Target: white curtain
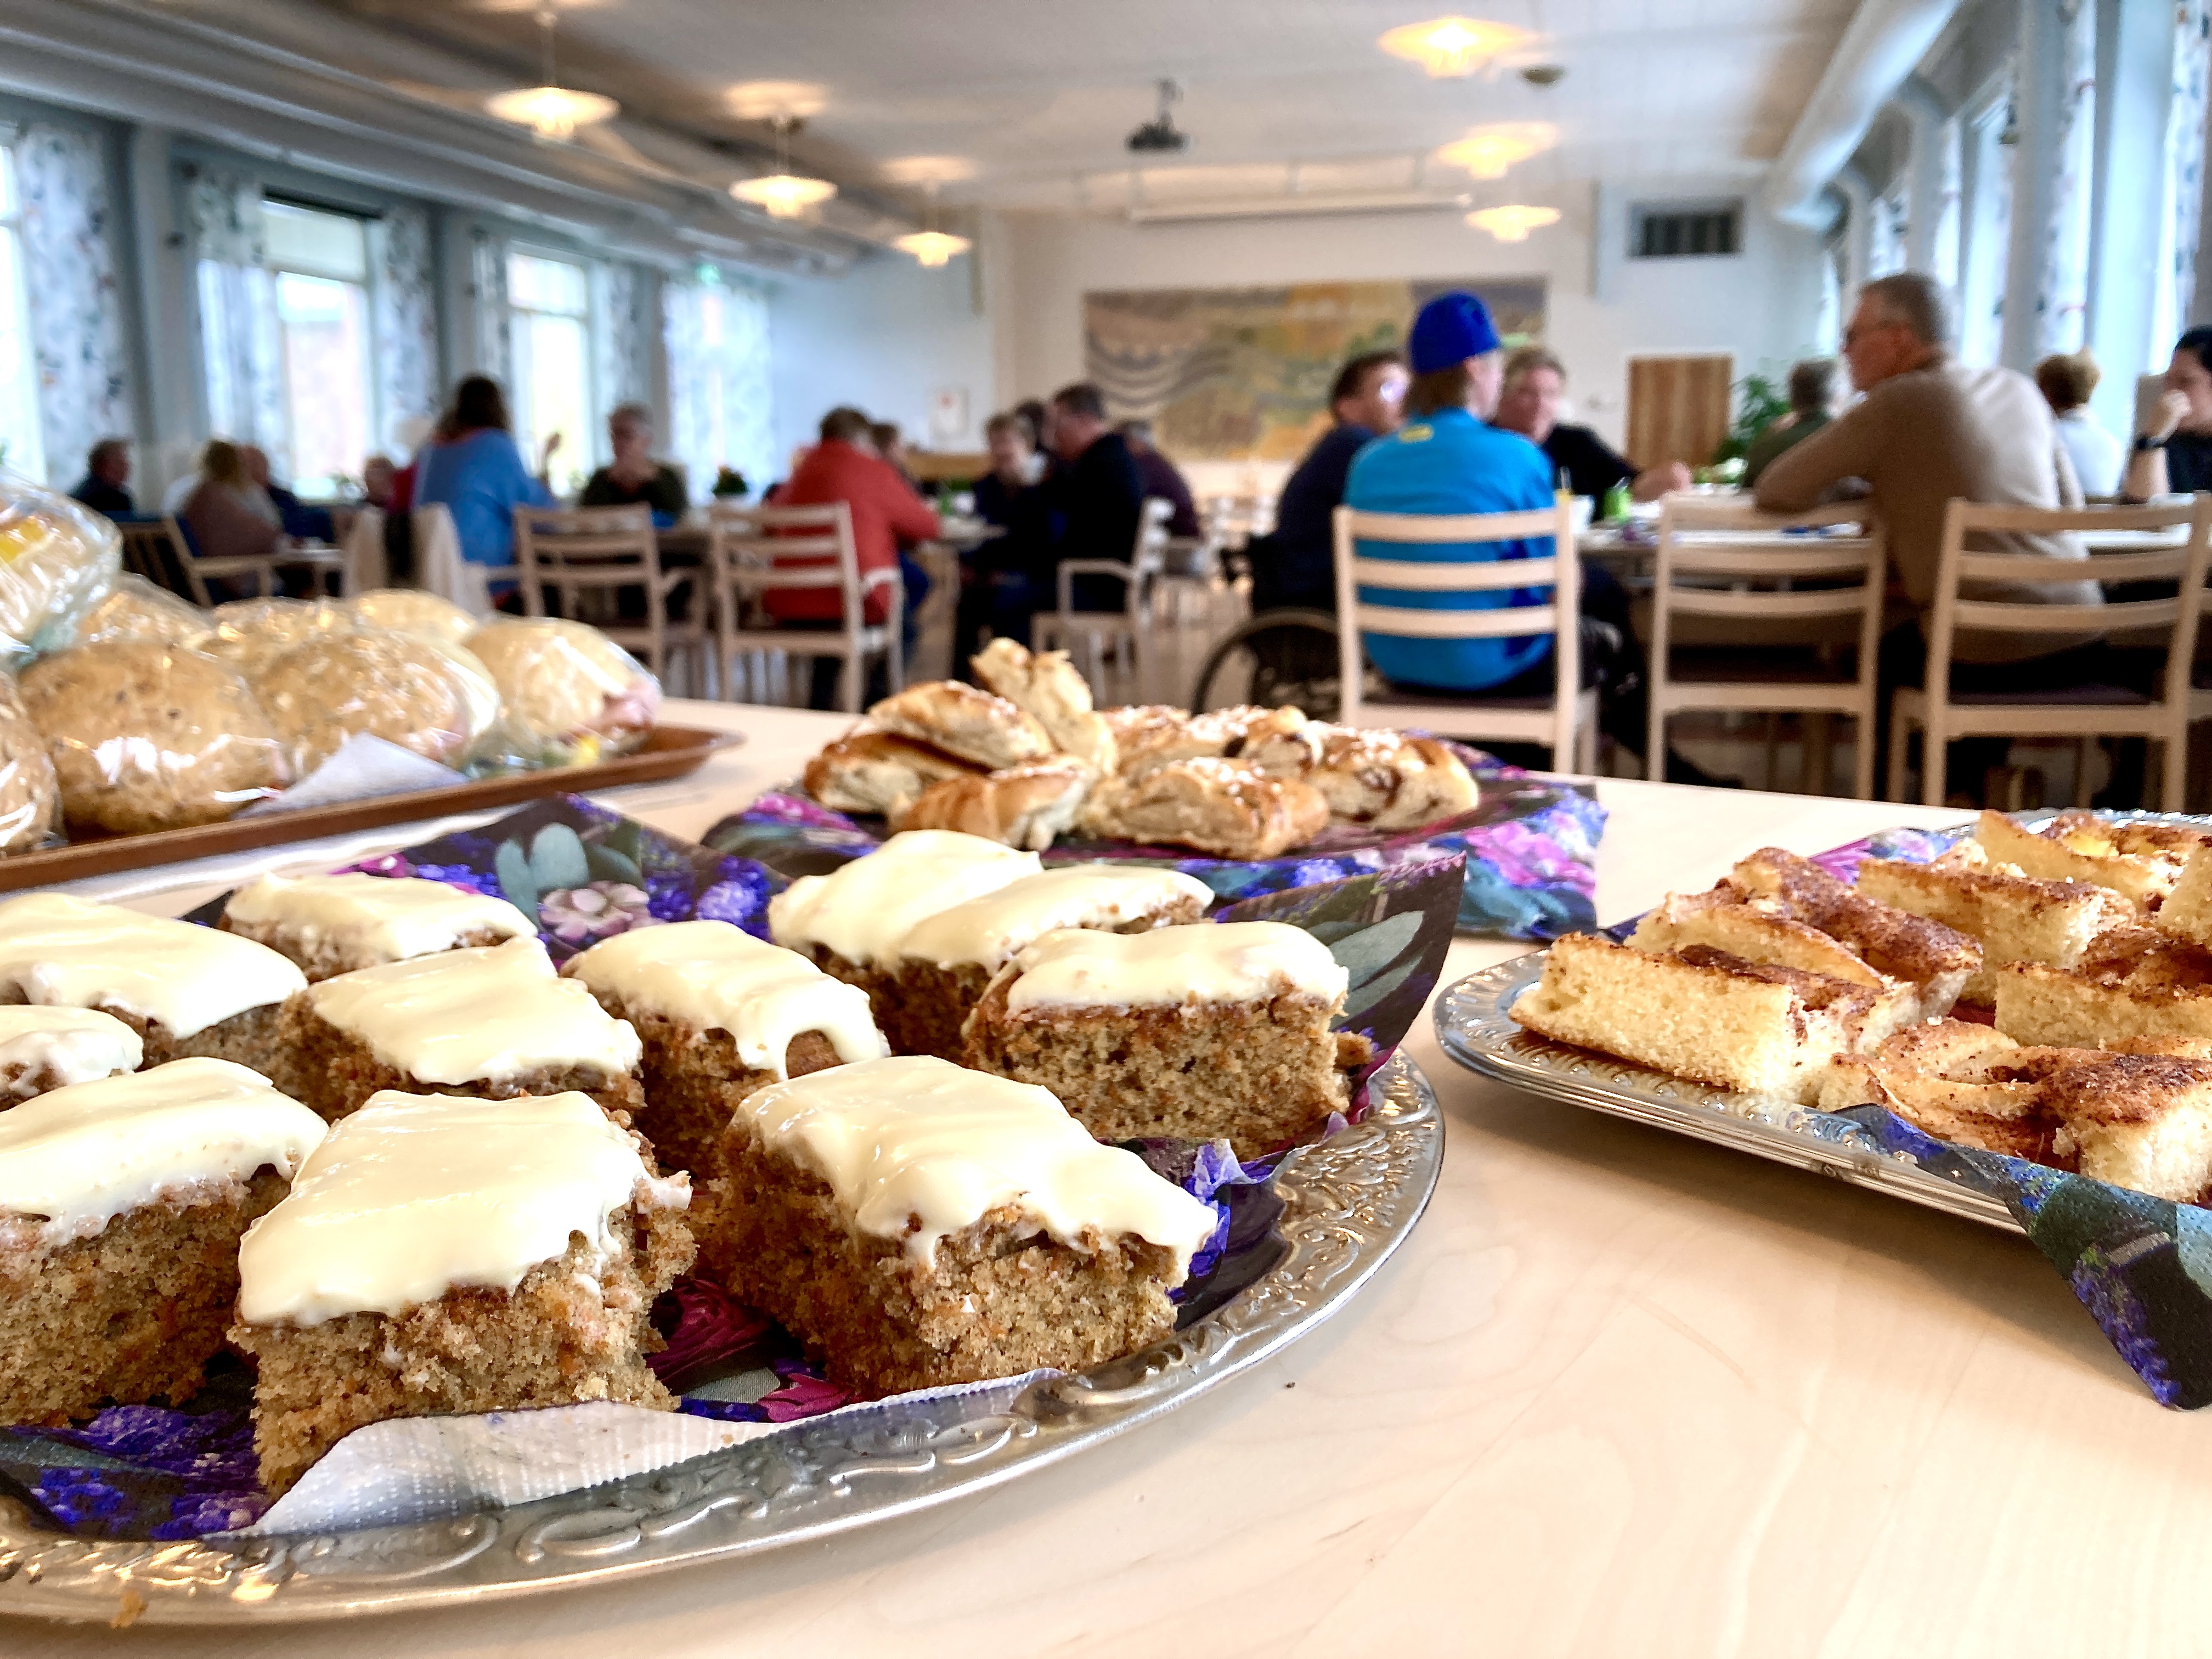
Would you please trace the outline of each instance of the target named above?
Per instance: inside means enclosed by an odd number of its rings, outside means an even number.
[[[377,386],[381,423],[378,441],[404,463],[398,428],[411,419],[436,416],[442,400],[439,364],[435,278],[429,216],[426,209],[410,204],[391,208],[370,227]]]
[[[2212,70],[2212,0],[2177,0],[2176,34],[2161,207],[2160,281],[2154,296],[2153,347],[2159,362],[2179,333],[2192,320],[2197,281],[2197,257],[2203,196],[2209,70]]]
[[[608,410],[623,402],[650,400],[652,387],[650,364],[652,317],[650,275],[627,263],[604,262],[593,265],[597,306],[603,325],[595,332],[596,372],[602,402]]]
[[[193,246],[208,425],[211,434],[261,446],[280,460],[287,447],[283,401],[281,348],[272,281],[264,262],[258,181],[200,165],[189,175],[185,213]]]
[[[27,271],[32,342],[38,374],[40,437],[51,481],[65,488],[81,476],[88,452],[100,438],[131,436],[134,422],[123,304],[112,231],[114,220],[104,146],[94,134],[74,128],[33,124],[23,131],[13,148],[21,203],[21,233]]]
[[[2095,8],[2091,0],[2058,0],[2063,86],[2057,113],[2057,174],[2053,183],[2050,221],[2045,230],[2037,297],[2037,343],[2039,355],[2078,351],[2084,341],[2095,116]]]
[[[720,467],[734,467],[757,491],[781,474],[781,460],[775,453],[770,424],[770,366],[768,304],[763,295],[738,285],[661,283],[663,329],[669,370],[669,449],[685,467],[695,499],[706,497]]]
[[[475,370],[496,379],[505,386],[511,381],[513,360],[505,246],[503,240],[480,227],[471,233],[471,294],[475,313]]]

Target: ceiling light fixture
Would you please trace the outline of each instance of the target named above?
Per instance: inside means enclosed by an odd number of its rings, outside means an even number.
[[[549,7],[538,12],[544,48],[544,85],[500,94],[488,100],[487,111],[496,118],[531,128],[543,138],[568,142],[579,127],[605,122],[619,113],[619,106],[611,97],[562,88],[558,83],[555,55],[556,13]]]
[[[777,137],[778,171],[772,175],[737,181],[728,187],[732,198],[762,209],[778,219],[796,219],[837,195],[837,186],[827,179],[793,174],[789,167],[789,137],[802,125],[797,117],[778,114],[769,122]]]
[[[968,251],[972,245],[969,239],[939,231],[935,225],[936,200],[939,185],[933,179],[927,185],[928,204],[926,212],[924,228],[894,239],[892,246],[913,256],[923,268],[938,268],[945,265],[951,258]]]
[[[1465,77],[1531,39],[1523,30],[1489,21],[1449,15],[1392,29],[1380,37],[1377,45],[1387,53],[1421,64],[1431,78]]]
[[[1504,178],[1511,166],[1553,146],[1557,138],[1556,128],[1544,122],[1504,123],[1471,130],[1465,137],[1435,152],[1437,160],[1463,167],[1478,179],[1493,180]]]
[[[1465,222],[1471,227],[1484,230],[1501,242],[1525,242],[1532,230],[1555,224],[1562,216],[1557,209],[1520,204],[1510,204],[1468,213]]]

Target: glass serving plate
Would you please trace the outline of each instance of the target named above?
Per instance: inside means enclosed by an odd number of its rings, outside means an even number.
[[[1410,1232],[1435,1188],[1444,1133],[1428,1080],[1401,1051],[1371,1079],[1373,1108],[1361,1123],[1288,1157],[1272,1183],[1285,1206],[1275,1229],[1285,1247],[1280,1261],[1221,1309],[1144,1352],[1085,1373],[1040,1380],[1008,1401],[926,1401],[872,1416],[862,1425],[821,1419],[671,1468],[514,1507],[433,1522],[299,1536],[181,1542],[99,1541],[43,1529],[23,1504],[0,1497],[0,1613],[104,1622],[216,1626],[310,1620],[440,1607],[610,1580],[781,1548],[915,1511],[1011,1480],[1164,1414],[1291,1343],[1346,1304]]]

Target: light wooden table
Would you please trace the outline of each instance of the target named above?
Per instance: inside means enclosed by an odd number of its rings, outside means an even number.
[[[450,1613],[244,1632],[76,1632],[0,1624],[0,1653],[345,1659],[479,1656],[934,1655],[1604,1656],[2197,1653],[2205,1648],[2212,1585],[2198,1559],[2212,1523],[2212,1419],[2155,1406],[2043,1260],[2023,1240],[1797,1171],[1513,1093],[1451,1065],[1423,1025],[1410,1047],[1437,1085],[1449,1121],[1442,1184],[1413,1237],[1355,1304],[1307,1340],[1169,1418],[1003,1489],[915,1517],[762,1559]],[[1607,780],[1599,909],[1609,920],[1717,878],[1737,855],[1769,842],[1809,853],[1891,823],[1947,822],[1955,812]],[[633,790],[615,803],[673,832],[696,834],[844,726],[842,717],[682,704],[674,719],[726,720],[753,737],[691,782]],[[1512,954],[1512,945],[1462,940],[1451,955],[1454,975]]]

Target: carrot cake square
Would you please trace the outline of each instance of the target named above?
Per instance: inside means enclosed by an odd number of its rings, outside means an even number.
[[[580,1092],[495,1100],[383,1092],[335,1127],[299,1172],[288,1197],[251,1228],[240,1248],[237,1320],[229,1336],[257,1361],[254,1437],[264,1486],[279,1494],[345,1434],[368,1423],[403,1417],[483,1413],[605,1401],[672,1410],[674,1401],[645,1363],[661,1345],[648,1320],[653,1303],[692,1261],[686,1176],[658,1176],[636,1139]]]
[[[137,1070],[143,1059],[143,1044],[137,1033],[119,1019],[91,1009],[16,1004],[0,1006],[0,1107],[64,1087]]]
[[[1077,1371],[1144,1347],[1172,1330],[1176,1314],[1169,1297],[1217,1225],[1212,1210],[1123,1150],[1097,1145],[1046,1090],[963,1069],[936,1058],[914,1055],[833,1068],[758,1091],[739,1103],[727,1133],[727,1200],[716,1210],[732,1293],[774,1316],[823,1359],[832,1378],[866,1395],[981,1380],[1045,1366]]]
[[[1131,864],[1056,866],[924,919],[902,942],[885,1002],[886,1031],[893,1053],[933,1054],[957,1062],[963,1054],[963,1027],[995,973],[1043,934],[1064,927],[1131,933],[1201,920],[1214,896],[1204,884],[1180,872]]]
[[[735,1102],[761,1087],[834,1066],[881,1059],[889,1050],[872,1021],[866,992],[826,974],[805,956],[755,939],[729,922],[698,920],[633,930],[605,940],[571,958],[562,971],[590,989],[606,1012],[635,1029],[641,1041],[644,1106],[634,1116],[665,1168],[690,1170],[700,1184],[716,1173],[721,1139]]]
[[[228,1060],[273,1077],[280,1067],[279,1012],[286,999],[307,983],[297,965],[255,941],[213,928],[43,891],[0,902],[0,1003],[96,1009],[123,1021],[140,1038],[146,1065],[157,1066],[186,1055]]]
[[[0,1114],[0,1424],[58,1425],[89,1415],[100,1402],[185,1401],[201,1388],[205,1364],[222,1346],[238,1288],[238,1243],[249,1223],[273,1206],[325,1131],[322,1121],[241,1066],[191,1057],[142,1072],[64,1086]]]
[[[286,1004],[282,1027],[295,1093],[332,1122],[353,1112],[380,1090],[495,1098],[575,1091],[590,1095],[609,1111],[634,1112],[643,1103],[637,1072],[642,1049],[635,1029],[607,1013],[584,984],[560,977],[537,936],[495,946],[465,949],[361,969],[307,987]]]
[[[461,948],[487,946],[537,933],[532,919],[507,900],[420,878],[394,878],[351,872],[300,878],[265,875],[237,889],[226,903],[220,927],[272,948],[298,964],[311,982],[367,968]]]
[[[1261,921],[1170,927],[1136,935],[1072,929],[1046,933],[1020,952],[993,981],[965,1028],[968,1065],[1050,1090],[1084,1127],[1102,1141],[1157,1136],[1231,1140],[1240,1157],[1255,1157],[1317,1127],[1348,1104],[1349,1082],[1341,1064],[1365,1059],[1364,1042],[1344,1055],[1330,1024],[1343,1009],[1349,976],[1316,938],[1288,924]]]

